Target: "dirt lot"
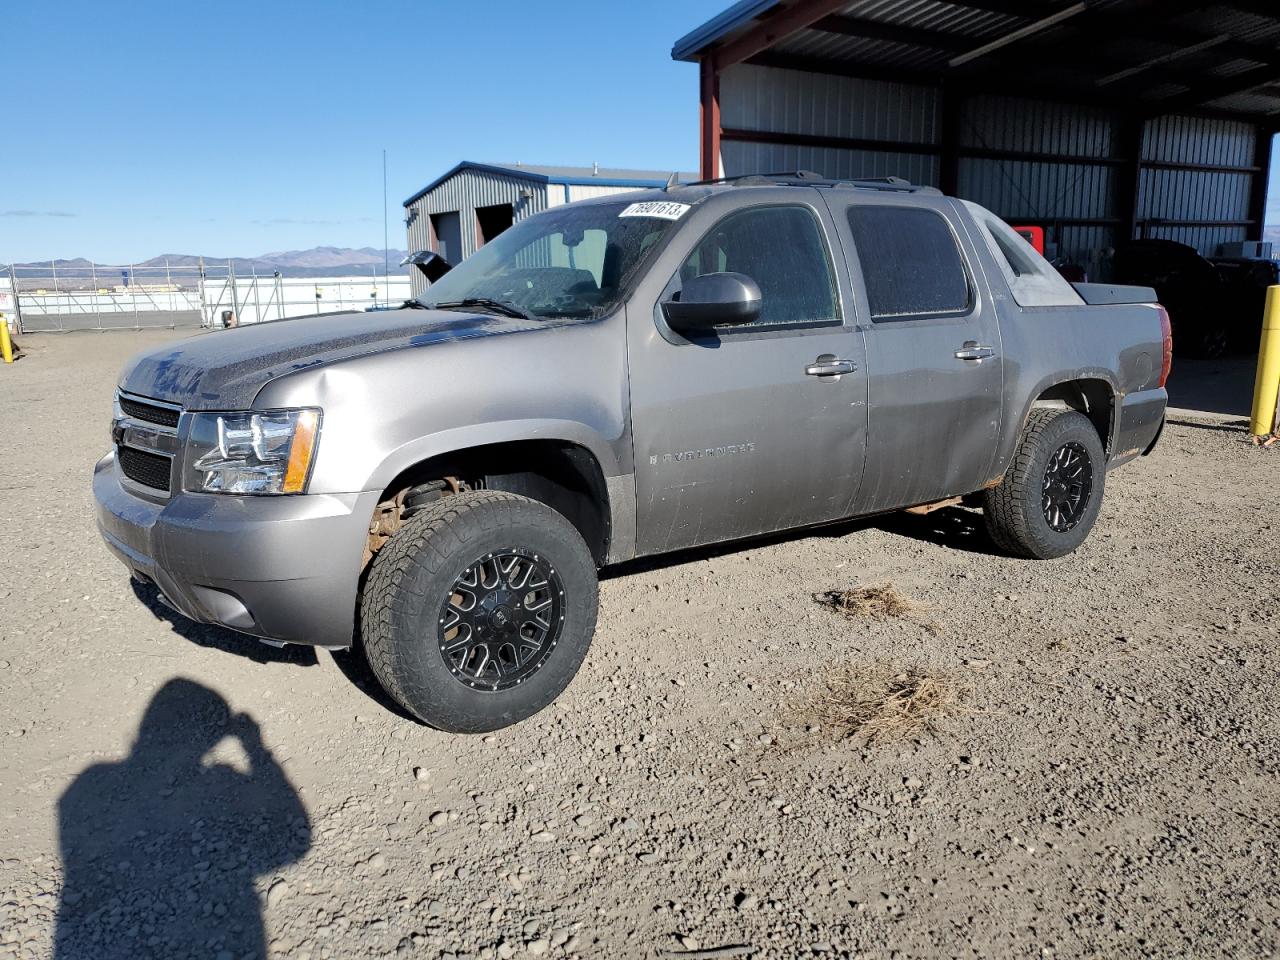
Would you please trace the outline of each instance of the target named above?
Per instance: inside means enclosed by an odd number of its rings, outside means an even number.
[[[128,354],[175,334],[31,336],[26,360],[0,371],[0,551],[6,572],[0,588],[0,957],[413,957],[878,956],[1272,956],[1280,947],[1280,777],[1277,451],[1251,448],[1237,427],[1174,422],[1156,455],[1111,475],[1100,525],[1076,556],[1044,564],[994,557],[973,513],[953,508],[924,518],[893,517],[614,571],[603,584],[599,634],[581,674],[556,706],[521,726],[484,738],[442,735],[401,718],[380,697],[356,659],[303,650],[277,651],[231,633],[167,617],[99,543],[91,513],[89,470],[105,449],[113,378]],[[962,698],[939,732],[866,745],[828,724],[822,698],[832,678],[883,671],[944,676]],[[849,619],[814,602],[814,593],[888,582],[918,606],[901,617]]]

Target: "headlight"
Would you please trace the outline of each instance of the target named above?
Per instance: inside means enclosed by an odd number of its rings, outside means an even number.
[[[191,414],[184,460],[184,489],[189,491],[246,494],[294,494],[304,492],[318,439],[321,412],[311,409],[261,412]]]

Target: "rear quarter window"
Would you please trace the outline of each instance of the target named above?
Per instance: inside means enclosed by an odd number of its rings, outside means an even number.
[[[971,308],[972,290],[967,271],[951,227],[944,217],[933,211],[920,208],[858,204],[850,207],[847,216],[866,288],[869,311],[873,320],[900,320],[967,313]]]
[[[984,208],[969,201],[961,201],[974,218],[997,266],[1003,274],[1016,303],[1022,307],[1065,306],[1079,306],[1084,302],[1070,283],[1013,228]]]

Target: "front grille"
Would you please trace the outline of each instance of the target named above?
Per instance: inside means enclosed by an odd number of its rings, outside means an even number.
[[[180,411],[170,408],[143,402],[123,396],[119,396],[118,400],[121,410],[128,416],[134,419],[150,423],[173,428],[178,426]]]
[[[138,484],[168,493],[170,486],[171,461],[168,457],[120,445],[117,449],[117,459],[124,475]]]

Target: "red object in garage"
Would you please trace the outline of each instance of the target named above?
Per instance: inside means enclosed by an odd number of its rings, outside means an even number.
[[[1023,226],[1013,225],[1012,228],[1031,244],[1040,255],[1044,257],[1045,249],[1045,232],[1043,227],[1035,226]]]

